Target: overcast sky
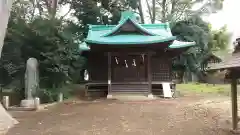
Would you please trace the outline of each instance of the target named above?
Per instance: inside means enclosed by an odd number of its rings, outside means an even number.
[[[212,24],[213,28],[217,29],[225,25],[226,23],[229,32],[232,34],[232,40],[231,42],[235,40],[237,38],[235,37],[240,37],[240,19],[239,15],[240,11],[240,0],[224,0],[223,9],[217,13],[209,16],[208,21]]]

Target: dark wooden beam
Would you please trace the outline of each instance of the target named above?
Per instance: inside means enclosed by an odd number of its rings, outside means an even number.
[[[130,45],[124,44],[120,44],[116,45],[118,44],[113,45],[105,44],[93,44],[89,43],[89,45],[91,49],[91,51],[96,51],[100,52],[98,51],[107,52],[117,50],[124,50],[126,49],[135,51],[136,50],[145,50],[149,49],[154,50],[161,50],[166,48],[170,48],[169,47],[173,41],[168,41],[161,43],[145,44],[128,44]]]
[[[147,72],[148,76],[147,74],[148,80],[148,94],[152,94],[152,72],[151,67],[152,69],[151,64],[151,56],[152,56],[150,52],[148,52],[147,55]]]
[[[125,51],[121,51],[115,52],[117,51],[111,52],[112,57],[113,56],[117,56],[126,55],[136,55],[147,54],[148,52],[148,51],[135,51],[135,52],[127,50],[123,50]],[[152,56],[153,55],[157,53],[154,51],[149,51],[149,52]],[[108,52],[107,52],[105,53],[104,54],[104,55],[108,55]]]
[[[231,80],[231,96],[232,100],[231,98],[232,102],[232,123],[233,125],[232,124],[233,131],[237,131],[238,127],[238,112],[237,97],[237,80],[234,76]]]
[[[112,82],[111,78],[112,80],[111,73],[112,69],[111,71],[111,64],[112,66],[111,61],[111,52],[108,52],[108,94],[110,94],[112,90],[111,85],[111,80]]]

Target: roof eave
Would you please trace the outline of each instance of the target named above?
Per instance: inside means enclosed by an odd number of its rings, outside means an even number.
[[[90,51],[90,47],[85,43],[87,42],[81,42],[83,43],[79,44],[79,48],[80,52],[89,51]]]
[[[192,47],[196,45],[196,43],[194,42],[185,42],[185,44],[179,45],[174,45],[174,43],[168,47],[171,49],[178,49]]]
[[[102,44],[117,45],[122,44],[126,45],[141,44],[150,44],[161,43],[175,40],[176,38],[176,36],[173,36],[163,39],[149,41],[141,42],[136,41],[132,42],[128,42],[124,41],[120,42],[111,42],[105,41],[89,40],[90,39],[86,40],[86,43],[93,44]]]

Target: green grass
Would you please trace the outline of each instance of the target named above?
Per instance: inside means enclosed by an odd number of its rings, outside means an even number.
[[[230,92],[230,85],[228,84],[220,84],[222,85],[218,84],[215,85],[211,84],[195,83],[189,83],[187,84],[178,84],[176,85],[176,89],[180,91],[192,92],[197,93],[223,93]]]

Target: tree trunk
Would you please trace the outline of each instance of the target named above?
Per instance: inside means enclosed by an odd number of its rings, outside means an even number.
[[[145,24],[143,23],[145,23],[143,11],[142,6],[142,2],[143,1],[139,0],[139,4],[138,8],[141,19],[141,23]]]
[[[166,11],[167,13],[166,9],[167,11],[166,2],[168,1],[164,0],[163,0],[162,5],[162,22],[166,22],[167,18],[166,20]]]
[[[51,5],[50,10],[51,8],[50,18],[53,19],[55,18],[57,10],[57,6],[58,0],[51,0]]]
[[[152,0],[152,7],[153,5],[152,10],[152,24],[154,24],[156,19],[156,0]]]
[[[151,22],[152,22],[153,19],[151,7],[148,1],[149,0],[146,0],[146,2],[149,14]]]

